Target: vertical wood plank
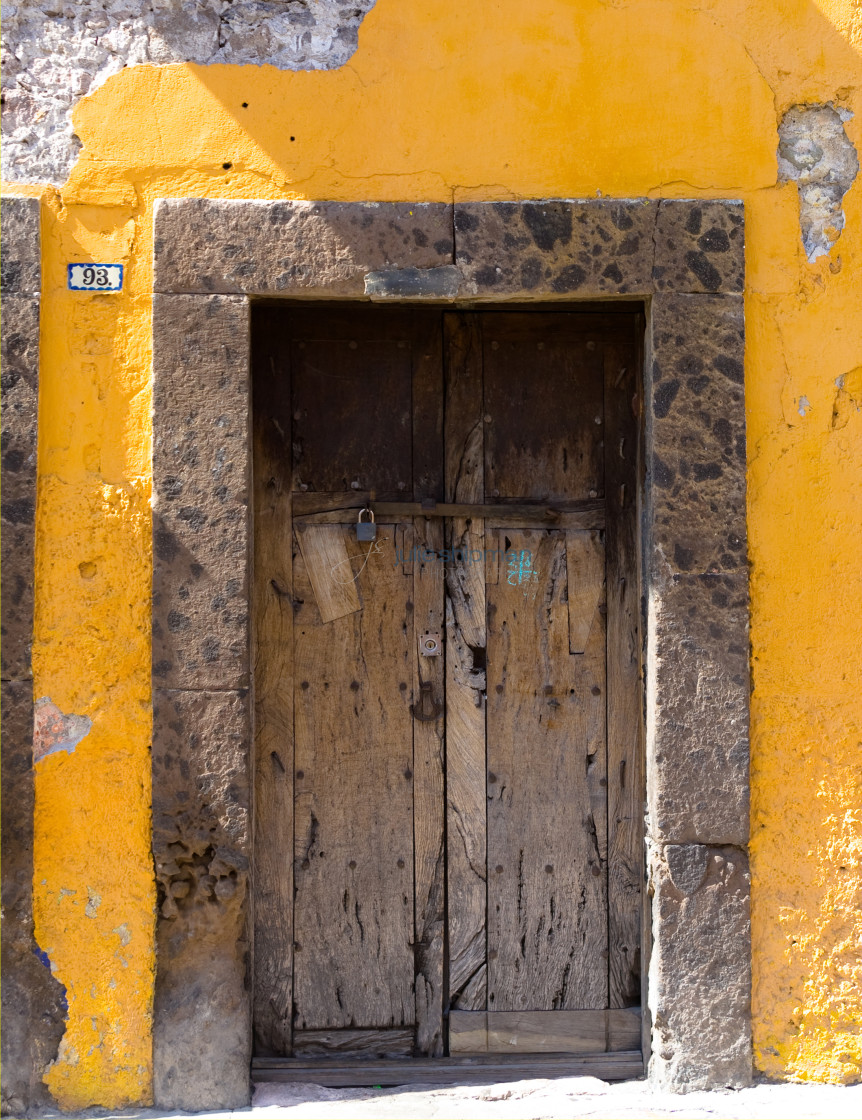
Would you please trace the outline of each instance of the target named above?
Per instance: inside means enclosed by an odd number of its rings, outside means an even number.
[[[290,398],[287,347],[279,344],[278,333],[263,314],[257,321],[253,345],[253,431],[254,579],[252,622],[256,776],[255,780],[254,955],[254,1031],[256,1052],[284,1056],[291,1054],[293,854],[293,612],[290,471]]]
[[[442,1055],[444,1049],[443,1020],[445,993],[444,964],[445,922],[445,798],[444,711],[435,722],[414,721],[414,832],[415,892],[415,1054],[432,1057]],[[443,499],[443,405],[442,315],[438,310],[418,309],[413,312],[412,362],[413,432],[413,499]],[[419,702],[421,684],[430,682],[435,702],[445,703],[445,656],[420,657],[418,637],[427,631],[443,634],[445,623],[443,564],[436,559],[413,560],[414,610],[413,648],[415,668],[413,686],[414,702]],[[444,544],[444,527],[438,519],[416,519],[411,541],[420,556],[441,551]]]
[[[413,382],[413,497],[416,502],[426,499],[442,501],[444,484],[443,447],[443,347],[442,316],[440,312],[417,309],[414,313],[412,348]]]
[[[342,323],[340,331],[331,330],[328,337],[296,337],[291,350],[293,377],[292,419],[293,489],[327,492],[355,489],[409,495],[412,469],[412,418],[410,322],[402,324],[369,315],[368,324],[377,324],[376,337],[367,337],[371,330],[352,329],[352,323]],[[295,336],[302,330],[303,317],[296,315]],[[356,317],[356,328],[363,327],[362,315]],[[381,412],[385,401],[385,422]]]
[[[485,498],[585,499],[602,491],[602,360],[595,334],[583,329],[582,317],[576,314],[496,313],[483,315],[484,394],[483,413],[487,418],[485,441]]]
[[[484,565],[479,558],[484,548],[484,524],[479,520],[453,519],[447,528],[446,545],[451,554],[446,566],[447,856],[450,1006],[468,1010],[486,1009],[486,895],[485,666],[486,639]],[[480,504],[484,498],[481,329],[477,314],[444,315],[444,350],[446,366],[445,500]]]
[[[607,1007],[607,917],[605,826],[605,726],[604,713],[605,629],[601,612],[592,626],[583,656],[570,655],[565,533],[557,531],[507,529],[500,532],[508,558],[497,586],[489,589],[488,620],[488,1011],[599,1009]]]
[[[603,534],[597,531],[570,530],[566,534],[567,585],[570,644],[572,639],[573,625],[581,646],[574,661],[575,671],[574,683],[580,674],[579,690],[586,719],[586,740],[593,752],[589,755],[585,775],[599,852],[603,863],[603,873],[607,879],[607,833],[608,811],[607,780],[607,707],[606,656],[601,656],[607,642],[606,609],[606,559]],[[609,954],[607,945],[603,957],[607,961]]]
[[[639,630],[638,550],[637,527],[638,432],[639,416],[636,342],[621,340],[606,343],[604,356],[606,433],[605,462],[607,512],[607,620],[608,632],[607,703],[608,707],[609,1007],[626,1008],[641,1002],[641,940],[643,864],[643,787],[641,675],[641,642]]]
[[[396,526],[379,524],[374,550],[355,541],[351,526],[342,526],[351,554],[369,555],[367,564],[355,561],[363,610],[322,625],[302,558],[296,556],[295,681],[296,772],[295,827],[294,993],[296,1030],[408,1027],[414,1024],[413,722],[409,707],[414,668],[413,579],[396,559]]]
[[[445,855],[444,710],[434,722],[413,721],[414,785],[415,945],[415,1002],[416,1010],[415,1053],[420,1056],[441,1056],[443,1051],[445,901]],[[413,696],[415,704],[420,700],[420,685],[431,683],[434,701],[443,705],[445,684],[445,660],[443,655],[421,656],[418,637],[428,631],[442,634],[444,626],[444,568],[436,554],[443,546],[443,525],[439,519],[417,518],[411,542],[418,549],[413,566],[414,588],[414,616],[413,641],[414,663]]]

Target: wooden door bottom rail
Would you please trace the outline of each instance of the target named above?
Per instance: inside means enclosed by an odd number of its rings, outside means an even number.
[[[632,1051],[640,1046],[642,1024],[640,1007],[605,1010],[505,1011],[450,1011],[449,1016],[449,1038],[450,1052],[475,1054],[540,1053],[568,1053],[576,1056]]]
[[[311,1083],[331,1087],[389,1086],[431,1084],[440,1086],[486,1084],[535,1078],[549,1079],[558,1077],[591,1076],[606,1081],[620,1081],[644,1077],[644,1067],[640,1050],[601,1054],[573,1055],[546,1054],[509,1056],[485,1054],[432,1059],[366,1060],[347,1061],[330,1059],[311,1061],[307,1059],[255,1058],[252,1063],[253,1082]]]

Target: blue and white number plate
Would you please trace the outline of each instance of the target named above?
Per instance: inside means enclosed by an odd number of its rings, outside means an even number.
[[[121,292],[123,284],[123,265],[106,263],[69,263],[68,268],[68,289],[76,291]]]

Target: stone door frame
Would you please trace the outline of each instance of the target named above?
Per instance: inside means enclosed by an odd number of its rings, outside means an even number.
[[[402,300],[464,305],[620,299],[642,301],[646,309],[641,547],[645,693],[646,851],[652,942],[646,986],[651,1079],[679,1090],[746,1084],[751,1078],[749,880],[749,661],[745,486],[744,327],[744,220],[742,203],[722,200],[556,200],[486,203],[357,203],[184,199],[158,202],[154,228],[153,847],[159,894],[154,1031],[155,1101],[163,1108],[243,1107],[249,1100],[251,1046],[252,676],[249,622],[251,585],[250,303],[252,298]]]

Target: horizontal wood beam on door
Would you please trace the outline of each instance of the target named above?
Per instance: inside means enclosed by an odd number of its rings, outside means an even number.
[[[255,1058],[252,1064],[253,1082],[312,1083],[329,1087],[414,1085],[456,1085],[487,1084],[536,1078],[591,1076],[606,1081],[619,1081],[643,1077],[644,1067],[640,1050],[619,1053],[588,1055],[479,1055],[432,1059],[337,1062],[327,1058],[316,1061],[297,1059]]]
[[[605,522],[604,502],[600,501],[574,502],[558,507],[545,507],[539,504],[522,503],[509,505],[485,504],[440,503],[430,507],[417,503],[376,502],[369,500],[368,507],[360,505],[302,513],[297,512],[297,524],[337,524],[354,522],[363,508],[371,508],[379,521],[414,517],[441,518],[451,517],[460,518],[483,519],[494,525],[538,526],[583,529],[603,529]]]
[[[605,1010],[578,1010],[487,1012],[451,1011],[449,1017],[450,1053],[481,1053],[547,1053],[596,1054],[631,1051],[640,1045],[641,1027],[641,1008]]]

